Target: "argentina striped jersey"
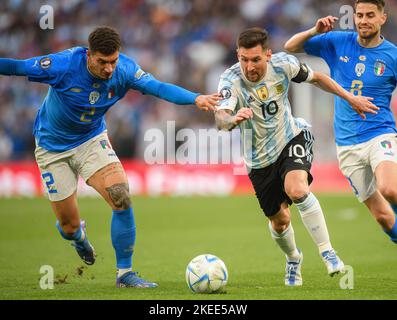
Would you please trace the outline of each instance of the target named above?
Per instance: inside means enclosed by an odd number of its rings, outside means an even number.
[[[248,81],[240,67],[240,62],[234,65],[223,73],[220,80],[218,90],[224,98],[217,109],[231,110],[235,114],[240,108],[249,107],[253,112],[253,118],[240,123],[240,127],[244,160],[247,167],[257,169],[266,167],[275,162],[286,145],[305,128],[309,127],[305,120],[293,117],[288,97],[288,91],[291,80],[297,76],[301,66],[299,60],[293,56],[282,52],[273,55],[267,66],[267,72],[263,79],[255,83]],[[312,70],[308,67],[309,75],[313,74]],[[310,76],[307,81],[313,78]]]

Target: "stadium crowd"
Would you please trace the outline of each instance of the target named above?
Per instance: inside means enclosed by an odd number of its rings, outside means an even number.
[[[210,93],[216,91],[219,78],[224,69],[235,61],[235,39],[240,30],[249,26],[263,26],[270,32],[272,49],[281,51],[284,43],[293,33],[313,26],[317,18],[330,14],[339,16],[340,6],[353,2],[330,0],[188,0],[50,0],[43,1],[15,0],[1,0],[0,5],[0,57],[23,59],[60,51],[75,46],[86,45],[89,32],[97,25],[111,25],[120,31],[123,42],[123,52],[135,59],[143,69],[153,74],[160,80],[178,84],[197,92]],[[177,126],[189,128],[213,127],[213,115],[201,112],[191,107],[172,106],[166,102],[134,92],[131,92],[108,113],[108,128],[112,143],[120,158],[142,158],[142,141],[147,128],[163,128],[167,120],[176,120]],[[0,161],[32,159],[34,147],[32,128],[36,112],[47,90],[47,86],[28,82],[24,78],[0,77]],[[390,0],[386,2],[389,19],[384,29],[384,34],[388,40],[397,43],[397,34],[393,31],[397,29],[397,0]],[[39,25],[41,5],[51,5],[54,9],[54,30],[42,30]]]

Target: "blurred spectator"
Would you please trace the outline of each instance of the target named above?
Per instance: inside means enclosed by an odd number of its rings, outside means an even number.
[[[1,0],[0,5],[0,57],[9,57],[22,59],[59,51],[74,46],[86,45],[88,34],[96,25],[110,25],[119,30],[123,41],[122,51],[136,60],[144,70],[152,73],[160,80],[179,84],[197,92],[208,93],[216,90],[219,76],[227,66],[236,61],[235,50],[235,38],[244,27],[263,26],[271,33],[271,45],[274,51],[280,51],[285,41],[296,32],[313,26],[317,18],[330,14],[339,16],[340,7],[354,1],[327,0],[183,0],[45,0]],[[112,142],[120,157],[141,158],[144,129],[161,126],[167,120],[176,120],[178,127],[213,127],[213,115],[200,112],[192,107],[177,107],[164,102],[157,101],[150,97],[131,92],[108,113],[108,127]],[[34,146],[32,131],[35,114],[47,90],[45,85],[29,83],[24,79],[1,77],[0,82],[0,161],[32,158]],[[389,17],[383,33],[389,41],[397,42],[397,0],[387,0],[387,9]],[[39,10],[42,5],[52,5],[55,13],[55,30],[41,30],[39,26],[40,15]]]

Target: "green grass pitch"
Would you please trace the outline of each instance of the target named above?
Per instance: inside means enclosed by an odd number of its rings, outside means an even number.
[[[159,284],[157,289],[115,289],[115,260],[110,238],[111,211],[102,199],[79,199],[81,215],[87,222],[89,238],[99,255],[94,266],[84,267],[73,248],[59,236],[55,227],[55,218],[46,199],[0,199],[0,299],[107,299],[162,300],[219,299],[223,300],[266,299],[397,299],[397,246],[389,240],[364,207],[352,196],[318,195],[325,213],[333,244],[341,258],[354,269],[354,289],[342,290],[339,285],[341,276],[329,277],[313,242],[303,226],[296,209],[291,209],[297,243],[304,253],[303,276],[303,286],[298,288],[285,287],[283,282],[285,258],[270,237],[265,217],[261,213],[254,195],[248,196],[176,198],[170,197],[133,197],[133,201],[137,226],[137,238],[134,257],[134,267],[142,276]],[[224,294],[201,295],[190,292],[185,282],[185,268],[190,259],[202,253],[213,253],[225,261],[229,272],[229,281]],[[41,290],[39,284],[41,275],[39,271],[42,264],[54,267],[56,283],[53,290]]]

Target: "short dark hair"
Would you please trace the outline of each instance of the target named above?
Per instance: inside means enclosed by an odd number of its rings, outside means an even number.
[[[385,1],[383,0],[356,0],[355,2],[355,6],[356,8],[359,3],[368,3],[375,4],[380,12],[381,11],[385,8]]]
[[[94,52],[98,52],[105,55],[111,55],[120,49],[121,45],[121,41],[119,33],[114,29],[110,27],[106,26],[102,26],[94,29],[90,34],[88,39],[90,51]]]
[[[241,32],[237,40],[237,48],[243,47],[244,48],[249,49],[255,47],[260,44],[263,49],[269,48],[268,47],[268,32],[264,29],[255,27],[253,28],[249,28]]]

